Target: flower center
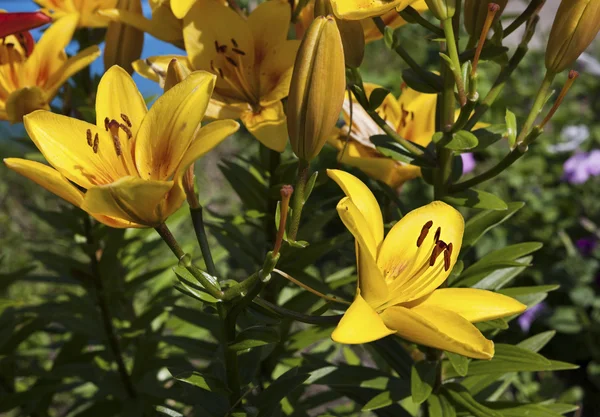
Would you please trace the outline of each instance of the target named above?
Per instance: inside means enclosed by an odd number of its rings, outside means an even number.
[[[243,59],[246,55],[246,52],[239,48],[237,41],[232,38],[229,46],[215,41],[215,47],[217,54],[216,60],[211,60],[211,70],[221,78],[237,94],[246,101],[254,106],[258,104],[258,95],[252,79],[246,72],[243,63]]]

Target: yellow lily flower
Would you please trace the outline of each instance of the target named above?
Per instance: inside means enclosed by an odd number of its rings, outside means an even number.
[[[314,20],[314,1],[310,1],[299,13],[295,28],[296,38],[301,39],[313,20]],[[381,39],[383,36],[371,18],[359,19],[364,33],[366,43]],[[390,10],[380,16],[386,25],[393,29],[400,27],[407,23],[397,12],[396,10]],[[414,3],[410,4],[414,9],[420,12],[423,12],[428,10],[427,6],[424,0],[415,0]]]
[[[0,120],[9,120],[14,123],[21,122],[24,115],[38,109],[49,109],[49,104],[60,88],[71,76],[87,66],[101,54],[98,46],[92,46],[80,52],[75,56],[68,58],[64,50],[71,40],[77,25],[78,15],[68,15],[57,21],[46,30],[29,57],[26,51],[15,36],[8,36],[0,46]]]
[[[420,176],[421,172],[419,167],[393,160],[381,154],[370,140],[371,136],[385,134],[353,97],[352,107],[352,128],[350,132],[348,125],[350,121],[350,101],[347,94],[344,104],[343,111],[346,124],[334,135],[329,138],[328,142],[339,150],[338,158],[342,163],[359,168],[372,178],[382,181],[394,188],[400,187],[404,182]],[[379,114],[399,135],[408,140],[426,147],[430,142],[435,131],[435,114],[437,95],[421,93],[404,86],[402,93],[397,100],[389,93],[377,110]],[[367,95],[380,86],[373,84],[366,83],[365,88]]]
[[[33,0],[43,8],[42,10],[48,14],[54,19],[59,19],[70,14],[75,14],[79,16],[78,27],[88,27],[92,28],[99,27],[107,27],[110,21],[97,13],[101,9],[111,9],[115,7],[118,0]]]
[[[238,129],[239,124],[232,120],[217,121],[201,128],[201,122],[215,83],[215,76],[205,72],[195,72],[160,97],[148,112],[143,98],[129,74],[120,67],[113,66],[104,74],[98,87],[96,102],[96,125],[43,110],[25,116],[25,127],[32,140],[51,166],[28,160],[10,158],[3,160],[8,167],[32,180],[55,194],[87,212],[106,225],[119,228],[157,226],[180,207],[185,198],[182,182],[188,166]]]
[[[347,196],[338,203],[337,210],[344,224],[356,239],[358,278],[356,298],[346,312],[331,336],[335,342],[350,344],[367,343],[395,333],[408,341],[474,358],[489,359],[493,357],[494,345],[472,323],[500,318],[525,311],[526,306],[509,297],[486,290],[463,288],[438,288],[449,276],[460,252],[464,229],[464,220],[459,212],[443,202],[436,201],[407,214],[384,236],[384,225],[378,203],[366,185],[350,174],[336,170],[328,170],[328,174],[343,190]]]
[[[331,0],[334,13],[339,19],[356,20],[370,18],[381,15],[394,9],[400,11],[409,6],[417,0]]]
[[[128,10],[111,8],[101,10],[97,13],[108,19],[126,24],[151,35],[156,38],[172,44],[179,47],[184,48],[183,35],[183,22],[181,18],[176,17],[172,9],[172,5],[177,4],[181,0],[176,0],[172,2],[169,0],[149,0],[149,4],[151,8],[151,19],[147,19],[140,13],[133,12]]]
[[[215,119],[228,118],[240,119],[247,129],[264,145],[279,152],[284,151],[287,141],[286,118],[281,100],[288,95],[294,62],[299,42],[294,40],[287,40],[291,10],[286,0],[270,0],[259,5],[246,19],[217,0],[198,0],[184,18],[184,35],[187,57],[168,56],[151,58],[134,62],[134,68],[142,75],[163,83],[168,63],[173,59],[181,59],[182,65],[192,69],[210,71],[217,75],[215,93],[207,111],[207,116]]]

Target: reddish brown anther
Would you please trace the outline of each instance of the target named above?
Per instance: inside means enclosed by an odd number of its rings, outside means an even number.
[[[417,247],[420,247],[428,234],[431,227],[432,227],[433,223],[431,220],[424,225],[417,240]]]

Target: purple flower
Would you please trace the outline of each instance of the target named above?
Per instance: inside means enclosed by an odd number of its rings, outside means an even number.
[[[584,256],[588,256],[593,252],[597,245],[598,241],[596,237],[592,236],[590,237],[578,239],[576,242],[576,245],[579,250],[580,254]]]
[[[473,153],[463,153],[461,155],[463,167],[463,175],[471,172],[475,169],[476,163]]]
[[[527,309],[518,319],[518,323],[524,333],[528,333],[531,327],[533,322],[543,314],[547,309],[547,305],[543,302],[535,305]]]
[[[563,168],[564,171],[563,178],[571,184],[581,184],[586,182],[591,177],[600,175],[600,150],[596,149],[588,153],[582,152],[578,152],[573,155],[564,163]]]

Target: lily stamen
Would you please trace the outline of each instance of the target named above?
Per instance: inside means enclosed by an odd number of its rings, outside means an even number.
[[[420,247],[428,234],[431,227],[432,227],[433,223],[431,220],[426,223],[425,224],[422,229],[417,241],[417,247]]]
[[[130,129],[132,126],[132,124],[129,118],[126,114],[121,113],[121,115],[120,115],[123,120],[127,125]]]
[[[92,133],[90,129],[87,129],[86,133],[86,137],[88,146],[92,147],[93,145]]]

